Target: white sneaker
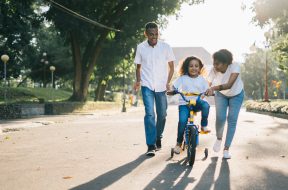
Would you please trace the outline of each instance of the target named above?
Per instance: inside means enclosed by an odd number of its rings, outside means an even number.
[[[174,148],[174,153],[179,154],[180,154],[181,148],[180,144],[177,143],[175,147]]]
[[[206,126],[207,127],[201,127],[201,129],[203,132],[207,133],[211,132],[210,128]]]
[[[219,140],[217,139],[214,144],[213,148],[214,152],[219,152],[221,148],[221,146],[222,140]]]
[[[231,159],[231,155],[229,154],[229,150],[224,150],[223,153],[223,158],[226,159]]]

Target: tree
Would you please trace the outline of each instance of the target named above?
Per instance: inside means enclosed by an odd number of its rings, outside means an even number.
[[[287,20],[288,14],[288,1],[286,0],[256,0],[253,4],[252,8],[256,15],[255,16],[253,20],[261,26],[267,24],[272,21],[278,26],[276,27],[283,29],[283,32],[286,33],[288,32],[288,25]]]
[[[245,93],[248,98],[255,99],[263,99],[265,83],[265,67],[266,57],[267,55],[268,71],[268,90],[270,98],[272,98],[273,90],[275,90],[271,87],[273,86],[272,81],[275,80],[279,81],[279,76],[278,78],[276,67],[277,69],[277,62],[274,61],[273,55],[271,51],[269,51],[265,53],[265,50],[259,49],[257,47],[257,51],[255,53],[246,55],[245,62],[242,66],[241,74],[242,76],[243,84],[244,82]]]
[[[21,68],[24,66],[22,61],[23,55],[23,51],[28,51],[31,47],[29,45],[32,39],[34,34],[34,30],[39,27],[39,25],[42,20],[40,16],[34,12],[34,0],[27,0],[23,1],[13,0],[2,0],[0,3],[0,55],[4,54],[8,54],[10,58],[7,69],[7,75],[8,79],[11,76],[15,78],[19,76]],[[3,77],[3,64],[0,64],[0,76]]]
[[[51,81],[50,77],[50,73],[49,66],[56,66],[55,78],[56,80],[60,78],[68,80],[73,77],[73,73],[72,54],[70,49],[68,45],[64,43],[62,37],[58,34],[56,29],[55,29],[54,25],[50,25],[46,26],[47,25],[42,24],[40,29],[35,33],[35,41],[33,45],[34,48],[33,55],[27,53],[26,59],[25,61],[30,63],[29,67],[31,72],[28,74],[31,79],[35,81],[42,81],[44,85]],[[40,61],[43,59],[43,54],[44,52],[48,55],[44,58],[48,61],[48,65],[44,65],[46,64]]]
[[[103,46],[108,40],[121,39],[122,43],[118,44],[123,49],[127,49],[127,53],[131,50],[127,43],[124,42],[130,39],[135,40],[139,42],[141,38],[139,38],[143,33],[143,27],[146,22],[151,21],[156,21],[165,20],[163,16],[168,15],[175,14],[185,0],[168,0],[151,1],[143,0],[136,1],[132,0],[123,0],[119,1],[113,0],[108,1],[98,0],[85,0],[81,1],[63,0],[58,0],[57,2],[72,10],[93,20],[95,20],[105,25],[116,28],[121,30],[123,32],[116,32],[94,26],[70,15],[54,6],[51,6],[49,10],[45,16],[48,20],[53,21],[56,27],[64,38],[71,43],[71,47],[73,55],[74,71],[74,83],[73,94],[70,100],[85,101],[87,95],[89,82],[94,69],[95,65],[99,64],[99,60]],[[191,1],[191,3],[198,3],[203,1]]]
[[[287,23],[288,17],[288,1],[286,0],[256,0],[254,3],[253,9],[256,15],[255,14],[254,20],[258,25],[262,26],[264,25],[272,22],[274,24],[272,30],[274,34],[272,38],[272,50],[275,54],[275,59],[278,61],[279,65],[278,67],[283,70],[288,70],[288,21]]]

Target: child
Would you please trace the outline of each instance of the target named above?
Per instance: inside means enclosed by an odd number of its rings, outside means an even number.
[[[173,84],[173,89],[177,89],[181,91],[191,92],[196,93],[200,93],[205,92],[209,88],[208,83],[204,78],[205,77],[200,76],[200,72],[203,67],[202,61],[196,57],[192,56],[187,58],[186,58],[182,65],[180,69],[180,77],[175,80]],[[190,111],[186,104],[187,104],[180,96],[179,101],[179,119],[178,126],[177,143],[174,149],[175,153],[178,154],[180,153],[181,147],[183,140],[184,131],[186,126]],[[201,130],[206,132],[210,132],[209,128],[207,127],[208,123],[209,107],[210,109],[209,103],[204,100],[200,98],[200,102],[196,106],[194,111],[201,111],[201,117],[202,115],[201,124]],[[186,96],[188,100],[198,98],[195,96]],[[171,91],[166,94],[172,93]]]

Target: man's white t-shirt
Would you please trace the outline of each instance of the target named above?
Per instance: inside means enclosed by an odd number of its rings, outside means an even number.
[[[209,80],[212,84],[212,86],[215,86],[228,83],[230,77],[232,73],[239,73],[239,74],[236,80],[233,85],[230,89],[220,91],[223,95],[231,97],[232,96],[238,95],[242,91],[244,87],[243,83],[241,79],[240,73],[241,69],[239,64],[237,63],[233,63],[229,65],[225,73],[218,72],[214,69],[211,70],[208,76],[208,82]]]
[[[194,78],[191,77],[187,75],[182,75],[173,82],[173,87],[179,90],[180,91],[182,91],[194,93],[201,93],[206,92],[206,91],[209,87],[208,83],[203,77],[199,75],[198,77]],[[179,97],[179,105],[186,105],[187,103],[181,98],[183,97]],[[187,96],[186,99],[188,100],[197,98],[197,96]]]
[[[156,45],[153,47],[149,45],[147,40],[138,45],[137,47],[136,54],[134,62],[136,64],[141,64],[141,86],[144,86],[156,92],[162,92],[166,90],[166,85],[168,77],[168,62],[175,61],[175,57],[173,53],[172,49],[167,43],[160,41],[158,41]]]

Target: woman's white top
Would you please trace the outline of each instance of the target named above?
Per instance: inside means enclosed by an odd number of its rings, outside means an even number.
[[[236,80],[230,89],[220,91],[223,95],[231,97],[232,96],[238,95],[242,91],[244,87],[243,82],[242,82],[240,73],[241,69],[239,64],[237,63],[233,63],[229,65],[225,73],[218,72],[213,68],[210,72],[208,76],[208,81],[212,83],[212,86],[222,85],[228,83],[230,77],[232,73],[239,73],[239,74]]]

